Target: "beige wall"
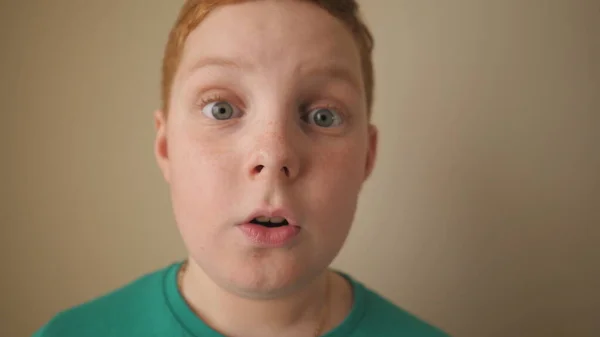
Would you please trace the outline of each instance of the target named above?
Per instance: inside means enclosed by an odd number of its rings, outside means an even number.
[[[600,102],[600,1],[483,1],[475,0],[429,1],[363,0],[365,13],[377,39],[376,63],[378,79],[375,121],[381,128],[381,150],[377,170],[365,189],[353,233],[336,264],[406,308],[457,336],[598,336],[600,332]],[[1,200],[1,227],[0,336],[27,336],[59,310],[101,294],[183,256],[184,252],[174,227],[167,192],[152,157],[153,126],[150,112],[158,105],[159,64],[164,40],[181,1],[149,0],[29,0],[1,0],[0,4]]]

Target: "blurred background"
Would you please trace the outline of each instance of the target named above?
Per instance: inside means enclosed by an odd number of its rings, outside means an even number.
[[[377,81],[374,121],[381,129],[381,146],[376,171],[364,190],[352,234],[334,266],[348,272],[399,305],[456,336],[600,337],[600,2],[596,0],[510,0],[496,1],[368,0],[361,4],[376,39],[375,58]],[[0,196],[0,336],[28,336],[61,310],[112,290],[185,256],[172,216],[166,187],[153,159],[153,110],[159,106],[159,72],[164,43],[182,1],[150,0],[28,0],[0,0],[1,191]]]

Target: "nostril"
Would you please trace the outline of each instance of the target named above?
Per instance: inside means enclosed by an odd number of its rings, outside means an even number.
[[[256,165],[252,171],[253,174],[260,174],[265,168],[265,166],[263,165]],[[288,167],[287,166],[283,166],[280,171],[281,172],[287,177],[290,177],[290,171]]]

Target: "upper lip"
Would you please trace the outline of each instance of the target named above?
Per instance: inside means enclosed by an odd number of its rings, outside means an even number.
[[[293,214],[288,210],[284,208],[276,208],[267,207],[254,210],[247,219],[243,223],[251,223],[255,218],[262,217],[270,217],[268,218],[280,217],[286,219],[289,225],[298,226],[297,222]]]

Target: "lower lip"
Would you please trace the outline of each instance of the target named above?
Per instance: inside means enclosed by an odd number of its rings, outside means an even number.
[[[274,228],[270,228],[252,223],[247,223],[239,226],[239,227],[246,237],[252,242],[257,245],[267,247],[280,247],[284,246],[290,242],[297,236],[300,231],[300,227],[289,225]]]

